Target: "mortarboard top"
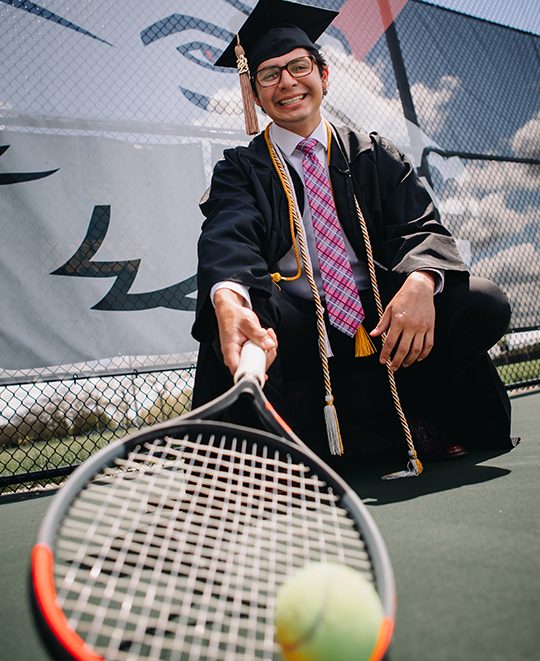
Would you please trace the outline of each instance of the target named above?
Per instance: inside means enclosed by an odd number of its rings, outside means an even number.
[[[278,57],[300,47],[313,49],[316,40],[326,29],[339,12],[283,0],[260,0],[238,32],[239,40],[245,52],[252,74],[256,71],[259,64],[267,59]],[[234,50],[238,40],[236,36],[215,63],[216,66],[236,68],[237,64],[237,57]]]

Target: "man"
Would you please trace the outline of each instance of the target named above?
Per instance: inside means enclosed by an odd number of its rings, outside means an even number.
[[[238,34],[248,58],[255,103],[274,121],[266,132],[257,136],[248,147],[228,150],[215,168],[212,185],[200,206],[206,218],[199,243],[198,305],[193,334],[201,343],[194,393],[195,407],[229,388],[242,346],[248,338],[267,350],[268,381],[264,392],[297,433],[328,460],[330,456],[321,441],[322,409],[329,391],[322,373],[331,378],[336,393],[335,406],[342,425],[344,453],[374,456],[396,449],[396,415],[388,413],[389,389],[382,377],[386,363],[395,379],[420,458],[428,461],[458,458],[466,454],[466,446],[510,446],[510,407],[506,391],[486,353],[507,329],[511,312],[505,296],[492,282],[470,277],[447,230],[439,223],[437,211],[406,157],[386,139],[330,126],[321,116],[321,103],[331,75],[313,43],[336,13],[277,0],[261,0]],[[376,354],[358,357],[358,338],[367,331],[374,342]],[[330,281],[337,268],[326,263],[339,253],[339,286]],[[324,247],[328,223],[339,247]],[[216,64],[229,67],[232,44]],[[384,311],[378,319],[376,289],[380,292]],[[298,257],[304,233],[309,256]],[[301,216],[302,227],[291,224],[291,217]],[[317,324],[318,309],[324,313],[324,324]],[[368,267],[371,253],[376,282]]]

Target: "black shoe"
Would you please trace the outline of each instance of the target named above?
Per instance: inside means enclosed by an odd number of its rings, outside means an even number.
[[[409,421],[409,426],[415,447],[420,461],[427,462],[446,461],[456,459],[464,456],[468,453],[462,446],[448,443],[438,438],[436,430],[425,420],[418,418],[414,418]]]

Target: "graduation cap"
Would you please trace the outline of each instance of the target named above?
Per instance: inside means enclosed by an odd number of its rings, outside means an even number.
[[[317,38],[324,32],[339,12],[283,0],[260,0],[235,37],[216,62],[214,66],[227,67],[237,67],[240,75],[247,134],[252,135],[258,132],[258,122],[252,95],[249,72],[256,72],[259,65],[267,59],[281,56],[297,48],[313,49]]]

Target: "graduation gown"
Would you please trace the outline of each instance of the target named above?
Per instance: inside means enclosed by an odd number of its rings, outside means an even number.
[[[217,322],[209,294],[213,284],[225,280],[237,282],[249,288],[254,310],[258,313],[259,303],[271,297],[277,288],[269,275],[277,270],[277,263],[292,247],[287,199],[270,157],[264,134],[259,134],[248,146],[225,150],[223,159],[216,164],[211,185],[200,204],[205,219],[198,245],[198,295],[196,317],[192,331],[200,346],[194,393],[194,405],[198,406],[218,395],[232,385],[232,380],[219,358]],[[453,305],[459,304],[462,294],[455,288],[461,286],[465,296],[469,281],[468,271],[458,253],[454,239],[442,224],[432,200],[407,157],[392,143],[376,133],[366,134],[342,127],[334,128],[330,147],[329,170],[337,212],[341,225],[358,257],[367,261],[364,243],[354,201],[356,195],[369,231],[383,305],[388,303],[412,271],[428,268],[445,272],[445,292],[436,296],[436,303],[454,295]],[[496,407],[502,412],[497,421],[503,444],[509,433],[509,405],[504,389],[486,355],[481,384],[490,392],[485,404],[492,412]],[[404,390],[416,391],[421,383],[427,385],[426,397],[434,390],[431,376],[452,365],[441,366],[439,361],[428,374],[422,375],[415,365],[404,371],[408,376],[418,372],[418,379]],[[479,331],[484,336],[468,355],[467,360],[473,363],[501,336],[487,337],[486,333]],[[301,212],[304,198],[303,185],[294,168],[289,167]],[[505,300],[498,307],[502,309],[495,333],[503,333],[508,322]],[[470,427],[475,413],[472,408],[465,424]],[[270,314],[263,325],[276,328]],[[353,402],[349,408],[366,408],[361,401]],[[267,383],[267,395],[279,412],[288,418],[268,393]],[[346,384],[342,389],[347,395],[351,388]],[[444,384],[444,373],[437,379]],[[455,345],[451,337],[446,346]],[[447,314],[446,319],[454,319],[454,314]],[[322,370],[317,378],[322,383]],[[371,382],[366,391],[371,395]]]

